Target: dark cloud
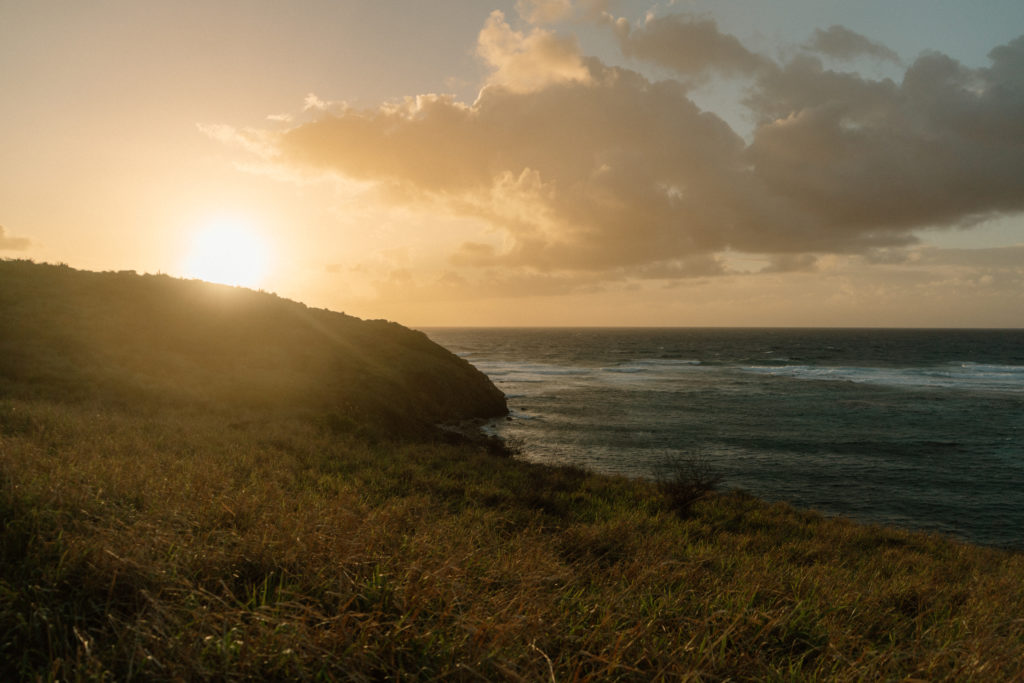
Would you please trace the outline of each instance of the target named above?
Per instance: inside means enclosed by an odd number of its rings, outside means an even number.
[[[894,51],[882,44],[872,41],[865,37],[842,26],[834,25],[825,30],[817,29],[809,42],[802,47],[837,59],[852,59],[863,56],[870,57],[899,64],[901,59]]]
[[[12,237],[6,235],[6,231],[4,227],[0,225],[0,250],[18,251],[27,249],[31,244],[30,240],[26,238]]]
[[[722,34],[712,21],[673,16],[650,20],[638,29],[616,24],[623,50],[634,58],[660,64],[688,77],[715,72],[747,76],[751,88],[745,103],[756,125],[749,143],[712,112],[701,110],[689,96],[689,84],[674,80],[652,81],[638,73],[581,56],[576,42],[545,30],[513,31],[500,13],[494,13],[480,35],[479,52],[493,69],[487,85],[471,105],[448,96],[424,95],[374,109],[317,107],[317,118],[280,133],[236,131],[233,135],[271,153],[278,163],[375,182],[396,198],[483,219],[497,230],[494,244],[473,241],[454,254],[454,264],[482,268],[514,266],[550,279],[551,286],[580,281],[557,273],[603,273],[606,278],[695,277],[726,272],[715,255],[730,250],[771,256],[771,273],[813,268],[814,254],[862,253],[914,244],[916,229],[968,225],[984,217],[1024,211],[1024,37],[992,50],[988,68],[969,68],[939,53],[921,55],[898,82],[827,69],[817,57],[805,53],[782,65],[750,52],[734,37]],[[849,31],[834,27],[815,36],[814,49],[836,55],[845,39],[849,55],[876,45]]]
[[[913,230],[929,226],[967,225],[994,214],[1019,212],[1024,208],[1024,90],[1019,73],[1024,67],[1024,39],[993,51],[993,66],[972,70],[939,53],[923,55],[908,68],[901,83],[865,80],[859,76],[825,70],[817,61],[803,57],[760,79],[749,102],[761,121],[746,155],[771,197],[785,197],[794,209],[817,220],[819,231],[837,244],[848,238],[867,247],[890,238],[893,243],[910,239]]]
[[[714,20],[676,14],[658,18],[651,18],[638,28],[633,28],[623,19],[613,24],[624,55],[670,68],[683,76],[692,77],[704,76],[709,72],[717,72],[729,75],[749,75],[770,64],[768,60],[746,49],[736,37],[720,32]]]

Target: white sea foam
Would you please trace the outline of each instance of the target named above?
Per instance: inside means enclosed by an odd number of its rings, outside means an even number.
[[[743,366],[744,371],[772,376],[789,377],[799,379],[845,381],[860,383],[909,387],[927,387],[968,390],[985,390],[1009,392],[1024,392],[1024,366],[996,365],[985,365],[970,363],[956,363],[945,366],[918,368],[897,368],[873,367],[790,365],[782,366]]]
[[[807,380],[828,380],[912,388],[917,387],[977,391],[1024,392],[1024,366],[955,362],[943,366],[923,367],[831,366],[800,364],[786,365],[751,365],[733,366],[747,373]],[[641,359],[600,367],[514,361],[479,361],[475,365],[499,385],[551,383],[566,384],[601,384],[646,383],[679,380],[695,372],[704,373],[727,370],[729,366],[705,365],[697,359]]]
[[[523,382],[528,383],[547,382],[553,379],[562,378],[584,377],[592,373],[592,368],[549,364],[497,361],[476,362],[475,366],[496,382]]]
[[[655,379],[671,377],[681,372],[691,371],[694,367],[701,366],[701,361],[685,359],[644,359],[630,361],[600,368],[600,372],[615,375],[639,375]]]
[[[611,370],[616,369],[619,371],[656,370],[693,367],[701,365],[702,361],[696,359],[658,358],[656,359],[646,359],[632,360],[607,369]]]

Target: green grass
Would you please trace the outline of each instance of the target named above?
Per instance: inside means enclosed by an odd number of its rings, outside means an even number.
[[[897,530],[858,525],[735,494],[711,495],[683,520],[652,484],[533,465],[491,455],[478,446],[412,442],[383,444],[335,434],[306,421],[255,413],[167,410],[142,415],[32,399],[0,400],[0,505],[4,526],[0,573],[0,675],[17,679],[315,678],[361,680],[397,677],[524,680],[615,679],[1009,679],[1020,674],[1024,637],[1024,557]]]

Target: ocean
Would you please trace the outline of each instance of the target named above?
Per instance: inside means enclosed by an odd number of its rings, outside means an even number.
[[[636,477],[654,477],[669,459],[700,457],[722,475],[724,488],[742,488],[759,497],[864,521],[938,532],[979,544],[1024,549],[1024,330],[738,329],[660,328],[656,329],[426,328],[427,335],[484,371],[508,397],[511,418],[494,422],[489,429],[519,446],[525,460],[581,466],[590,470]]]

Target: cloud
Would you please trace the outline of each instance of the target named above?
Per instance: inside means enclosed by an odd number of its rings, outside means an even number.
[[[709,255],[699,255],[656,262],[650,265],[636,268],[622,269],[619,273],[622,279],[673,280],[711,277],[727,274],[729,270],[720,257]]]
[[[767,273],[810,269],[825,254],[877,254],[880,249],[912,246],[920,228],[969,225],[985,217],[1024,211],[1024,36],[990,52],[990,67],[969,68],[938,52],[921,55],[898,82],[827,69],[815,55],[803,53],[782,64],[749,51],[734,37],[721,33],[713,21],[672,14],[634,28],[615,23],[624,53],[671,69],[684,78],[659,80],[584,56],[574,38],[536,27],[515,31],[500,11],[492,13],[478,36],[477,52],[491,70],[475,102],[467,103],[446,95],[426,94],[368,109],[330,106],[317,99],[303,122],[273,131],[208,127],[210,135],[246,146],[282,167],[329,174],[374,184],[392,200],[480,220],[490,231],[453,250],[452,267],[515,270],[561,286],[601,278],[674,279],[728,273],[717,256],[729,250],[770,258]],[[746,141],[715,113],[701,109],[690,97],[690,79],[717,74],[745,77],[750,90],[743,102],[756,126]],[[843,39],[853,43],[844,54],[862,53],[875,44],[841,27],[832,27],[811,41],[819,52],[838,54]],[[521,12],[541,11],[543,3],[522,3]]]
[[[816,270],[818,265],[818,259],[815,255],[809,254],[780,254],[772,257],[768,265],[761,269],[759,272],[764,273],[778,273],[807,272]]]
[[[726,248],[739,233],[724,226],[735,221],[736,176],[744,143],[723,121],[698,109],[675,83],[651,83],[633,72],[593,65],[589,81],[556,82],[537,92],[521,92],[499,87],[486,87],[471,107],[444,96],[422,96],[391,107],[324,117],[286,132],[277,143],[282,163],[307,164],[359,179],[371,179],[403,188],[404,196],[427,195],[433,200],[442,199],[452,210],[485,218],[508,233],[509,247],[501,254],[474,250],[484,264],[526,265],[540,269],[601,269],[647,264]]]
[[[552,24],[569,20],[578,20],[591,21],[598,20],[607,13],[610,0],[517,0],[515,7],[517,14],[525,21],[533,25]]]
[[[1024,245],[1013,246],[969,249],[941,248],[931,247],[919,249],[912,253],[911,260],[914,264],[927,265],[947,265],[977,268],[987,268],[1010,269],[1015,270],[1024,276]]]
[[[838,25],[834,25],[825,30],[817,29],[810,41],[803,46],[804,48],[833,58],[849,60],[862,56],[866,56],[885,61],[889,61],[898,64],[902,62],[899,57],[894,51],[882,44],[870,40],[864,36]]]
[[[573,293],[601,291],[611,279],[590,273],[528,273],[502,269],[486,269],[471,280],[456,272],[447,271],[418,278],[409,269],[390,269],[379,273],[374,280],[375,300],[419,301],[461,301],[480,298],[515,298],[541,296],[558,296]]]
[[[984,248],[951,248],[925,247],[865,254],[865,263],[875,267],[872,271],[874,278],[913,287],[925,299],[931,299],[934,310],[952,319],[958,303],[960,309],[955,316],[971,318],[988,309],[1003,324],[1017,325],[1024,307],[1024,245]],[[981,292],[984,296],[983,301],[975,298]]]
[[[254,155],[265,158],[273,156],[275,151],[274,133],[256,128],[239,129],[226,124],[214,124],[198,123],[196,128],[206,136],[222,143],[239,147]],[[276,114],[276,120],[281,121],[284,115]]]
[[[878,246],[888,237],[894,242],[911,239],[913,230],[930,226],[966,226],[992,215],[1015,213],[1024,209],[1024,78],[1024,37],[991,52],[992,67],[971,69],[938,52],[924,55],[908,68],[901,82],[871,81],[853,74],[828,71],[814,58],[801,57],[775,72],[761,76],[748,103],[761,121],[746,155],[769,197],[785,198],[791,210],[815,219],[818,233],[828,237],[824,247],[852,237],[851,245]]]
[[[492,71],[487,84],[503,87],[518,92],[536,91],[554,83],[570,81],[587,82],[591,76],[580,55],[576,40],[543,29],[535,28],[528,33],[512,30],[502,12],[495,10],[488,18],[478,37],[477,54],[491,66]]]
[[[518,14],[526,21],[533,24],[553,23],[567,19],[574,13],[573,0],[517,0],[515,7]]]
[[[625,19],[618,19],[614,25],[621,49],[626,56],[653,63],[673,70],[678,74],[689,77],[702,76],[714,71],[728,75],[749,75],[770,64],[768,60],[746,49],[736,37],[719,32],[716,21],[709,19],[700,19],[687,15],[675,14],[658,18],[649,17],[643,25],[634,30]]]
[[[18,251],[27,249],[31,243],[29,239],[16,237],[7,236],[5,228],[0,225],[0,250]]]

